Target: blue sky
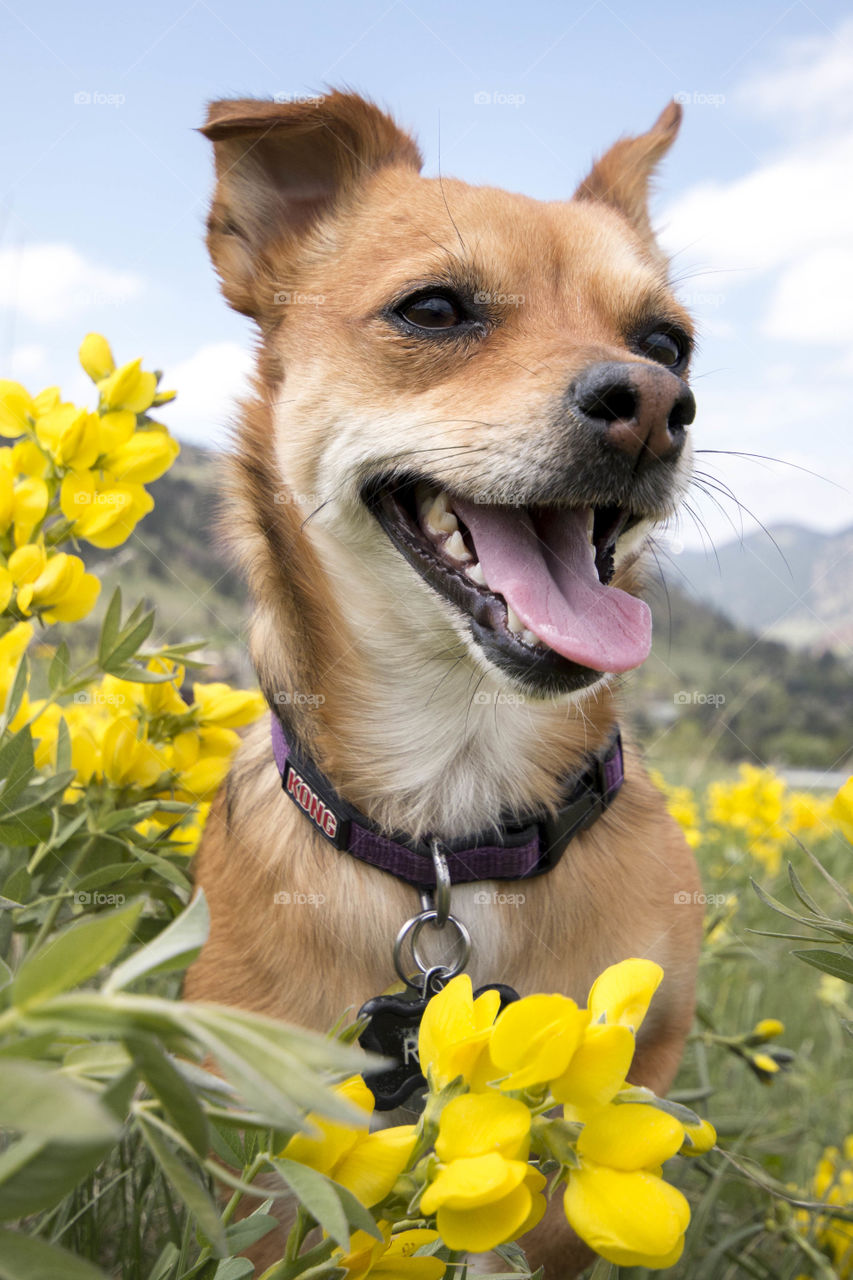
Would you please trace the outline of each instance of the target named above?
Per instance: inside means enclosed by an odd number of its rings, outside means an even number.
[[[570,195],[592,158],[623,132],[645,130],[673,93],[685,101],[685,126],[660,175],[655,210],[683,297],[696,314],[703,337],[696,373],[699,447],[771,454],[828,478],[818,480],[790,467],[712,459],[742,501],[764,521],[793,520],[829,530],[853,523],[851,425],[853,397],[853,20],[845,3],[723,3],[701,9],[680,4],[579,3],[392,0],[301,4],[212,0],[137,5],[1,2],[0,33],[4,50],[0,144],[0,376],[18,376],[32,391],[59,380],[69,397],[86,395],[73,353],[87,330],[104,331],[121,361],[142,353],[181,393],[169,422],[180,436],[209,443],[218,441],[250,356],[251,326],[221,301],[202,241],[211,177],[209,146],[195,130],[211,97],[296,95],[348,84],[379,101],[420,138],[427,169],[552,199]],[[700,511],[720,541],[733,533],[724,516],[705,500]],[[688,521],[680,534],[687,546],[699,536]]]

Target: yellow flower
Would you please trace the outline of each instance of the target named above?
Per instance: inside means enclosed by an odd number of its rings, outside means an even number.
[[[4,565],[0,565],[0,614],[5,610],[12,596],[14,589],[14,580],[10,572]]]
[[[253,722],[268,709],[263,695],[257,691],[234,690],[224,683],[196,683],[193,687],[194,704],[202,724],[233,729]]]
[[[43,549],[28,545],[15,551],[9,559],[9,568],[18,582],[22,583],[17,594],[17,605],[25,615],[38,611],[48,623],[60,621],[76,621],[90,614],[100,591],[100,582],[95,576],[85,572],[85,565],[79,557],[60,552],[47,559]],[[41,562],[36,573],[36,559],[31,552],[40,552]]]
[[[129,717],[119,717],[109,723],[104,732],[101,742],[102,770],[105,778],[118,787],[133,785],[145,788],[153,785],[164,770],[164,764],[157,749],[143,737],[138,736],[138,723]]]
[[[95,333],[88,333],[84,339],[79,349],[79,356],[80,364],[93,382],[97,383],[107,378],[115,369],[114,359],[108,342],[102,335]]]
[[[21,384],[10,380],[0,379],[0,436],[15,438],[27,430],[34,413],[33,402],[29,394]]]
[[[829,812],[831,819],[835,822],[849,842],[853,844],[853,775],[843,785],[837,793],[832,802]]]
[[[779,1019],[769,1018],[765,1018],[758,1022],[753,1029],[752,1035],[758,1037],[762,1040],[768,1040],[779,1036],[784,1033],[785,1028],[783,1023]]]
[[[300,1133],[291,1139],[282,1152],[282,1156],[306,1165],[324,1174],[349,1190],[365,1205],[369,1207],[382,1201],[388,1194],[399,1176],[407,1166],[416,1142],[416,1129],[414,1125],[399,1126],[369,1133],[368,1124],[373,1105],[373,1097],[361,1077],[354,1077],[336,1087],[335,1091],[365,1113],[364,1127],[349,1127],[313,1115],[309,1118],[321,1134],[317,1139]]]
[[[5,705],[12,679],[22,656],[33,637],[33,627],[31,623],[19,622],[0,637],[0,710]]]
[[[816,1168],[812,1183],[812,1193],[814,1198],[825,1202],[827,1211],[816,1218],[815,1229],[819,1244],[831,1254],[836,1272],[841,1280],[850,1280],[853,1275],[853,1222],[832,1216],[831,1206],[853,1208],[853,1135],[849,1135],[844,1142],[842,1152],[836,1147],[828,1147],[824,1150]],[[808,1234],[812,1225],[808,1215],[803,1215],[803,1233]]]
[[[542,1218],[546,1206],[541,1191],[546,1179],[528,1164],[531,1116],[525,1104],[492,1091],[458,1096],[446,1105],[441,1114],[435,1150],[440,1163],[437,1174],[421,1198],[421,1213],[436,1216],[438,1231],[449,1248],[482,1252],[523,1235]]]
[[[713,1148],[717,1140],[716,1129],[707,1121],[700,1118],[698,1125],[684,1122],[685,1142],[679,1153],[686,1156],[697,1156],[705,1153]]]
[[[465,973],[453,978],[428,1004],[419,1029],[419,1059],[423,1073],[430,1082],[432,1088],[438,1090],[460,1076],[474,1088],[485,1088],[493,1074],[487,1052],[488,1042],[500,1004],[500,994],[494,990],[487,991],[474,1000],[470,977]]]
[[[630,1028],[619,1025],[592,1024],[586,1028],[582,1040],[564,1073],[551,1082],[551,1091],[556,1101],[583,1108],[608,1104],[623,1086],[635,1052],[635,1038]]]
[[[580,1042],[589,1021],[587,1010],[580,1010],[574,1000],[558,994],[550,995],[538,994],[529,996],[507,1006],[497,1019],[489,1047],[492,1060],[504,1078],[500,1082],[501,1090],[521,1090],[543,1085],[560,1076],[565,1072]]]
[[[581,1167],[570,1172],[563,1204],[569,1223],[595,1252],[617,1265],[660,1269],[673,1265],[680,1255],[690,1214],[685,1197],[659,1177],[659,1166],[678,1151],[684,1140],[684,1127],[671,1116],[649,1105],[625,1103],[613,1104],[588,1114],[576,1145]]]
[[[180,452],[180,446],[174,438],[162,431],[138,431],[128,440],[104,456],[103,465],[118,481],[146,484],[156,480],[168,470]]]
[[[118,409],[126,409],[137,414],[142,413],[151,406],[156,392],[157,380],[153,373],[143,371],[141,367],[142,362],[140,357],[124,365],[99,382],[99,388],[104,406],[109,410]]]
[[[99,418],[99,451],[102,456],[122,448],[131,439],[136,429],[136,415],[126,410],[117,410],[101,414]]]
[[[106,676],[101,683],[99,695],[107,707],[121,714],[121,709],[131,703],[150,718],[165,715],[179,716],[188,714],[189,708],[178,691],[185,674],[184,667],[167,659],[153,658],[146,665],[146,670],[159,674],[168,674],[171,679],[160,682],[137,682]],[[198,755],[197,750],[188,762],[193,764]],[[235,744],[240,740],[235,736]]]
[[[337,1249],[331,1258],[334,1264],[345,1269],[348,1280],[363,1280],[364,1276],[385,1277],[390,1280],[441,1280],[445,1273],[446,1263],[435,1257],[412,1257],[416,1250],[439,1239],[435,1230],[421,1228],[404,1231],[392,1237],[388,1223],[378,1223],[384,1239],[379,1241],[362,1230],[353,1234],[348,1253]]]
[[[609,1025],[615,1024],[630,1027],[635,1035],[642,1023],[653,996],[663,977],[663,969],[652,960],[634,958],[623,961],[609,967],[596,979],[589,993],[588,1007],[593,1022],[605,1021]]]
[[[114,548],[129,538],[139,520],[153,508],[153,500],[141,484],[120,483],[104,472],[98,480],[91,471],[68,472],[62,481],[60,492],[60,506],[66,518],[75,522],[73,532],[99,548]]]
[[[27,474],[23,463],[30,460],[22,457],[20,445],[30,446],[31,442],[26,441],[12,447],[6,446],[0,449],[0,533],[6,532],[11,524],[15,524],[16,546],[27,541],[36,525],[44,518],[49,502],[49,491],[42,477]],[[34,444],[34,448],[44,467],[44,458]],[[17,478],[24,472],[24,479]]]
[[[59,466],[86,469],[93,465],[100,452],[98,415],[76,407],[71,403],[59,405],[37,419],[35,428],[38,441]]]

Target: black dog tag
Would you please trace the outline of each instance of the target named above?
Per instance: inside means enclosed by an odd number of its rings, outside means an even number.
[[[401,1105],[416,1091],[426,1089],[426,1081],[421,1071],[418,1053],[418,1037],[421,1020],[429,999],[444,986],[440,971],[431,971],[424,976],[424,988],[409,987],[399,994],[383,995],[367,1000],[357,1016],[370,1018],[369,1024],[358,1039],[364,1049],[395,1060],[395,1065],[383,1071],[364,1074],[364,1080],[374,1095],[376,1111],[389,1111]],[[488,984],[474,992],[475,998],[492,988],[501,995],[500,1009],[519,999],[518,993],[508,986],[501,984]],[[424,989],[430,994],[421,994]]]

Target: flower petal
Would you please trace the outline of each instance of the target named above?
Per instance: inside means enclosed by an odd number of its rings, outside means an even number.
[[[507,1159],[527,1159],[531,1119],[529,1108],[519,1101],[491,1092],[462,1094],[445,1106],[441,1114],[439,1136],[435,1144],[436,1153],[442,1162],[482,1155],[495,1151]]]
[[[609,1105],[593,1113],[586,1121],[577,1142],[577,1151],[581,1157],[617,1170],[636,1171],[660,1165],[678,1151],[684,1141],[684,1126],[674,1117],[652,1105],[633,1103]]]
[[[636,1034],[644,1018],[652,998],[663,977],[662,967],[651,960],[634,958],[625,960],[606,969],[595,981],[589,995],[588,1006],[593,1021],[601,1021],[603,1015],[608,1024],[619,1024],[631,1027]]]
[[[665,1265],[658,1260],[671,1256],[678,1247],[690,1217],[687,1201],[679,1191],[658,1177],[646,1172],[627,1172],[587,1163],[582,1168],[571,1173],[564,1199],[564,1208],[570,1225],[595,1252],[618,1265]]]
[[[562,1076],[552,1082],[552,1093],[557,1101],[584,1107],[608,1104],[623,1085],[635,1051],[635,1038],[630,1029],[626,1026],[593,1024],[587,1028],[583,1039]]]

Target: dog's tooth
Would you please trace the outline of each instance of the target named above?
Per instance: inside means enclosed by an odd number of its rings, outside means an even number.
[[[521,631],[521,638],[523,642],[532,647],[543,647],[541,641],[533,632],[526,628]]]
[[[488,585],[479,561],[465,567],[465,574],[470,580],[476,584],[484,587]]]
[[[461,533],[457,528],[446,540],[443,548],[444,552],[447,556],[458,564],[466,564],[471,558]]]
[[[510,606],[507,606],[507,624],[509,631],[515,634],[524,634],[524,629],[523,623]]]
[[[425,517],[425,521],[428,531],[435,534],[444,533],[451,534],[458,530],[458,522],[456,516],[449,508],[447,493],[441,492],[435,498]]]

